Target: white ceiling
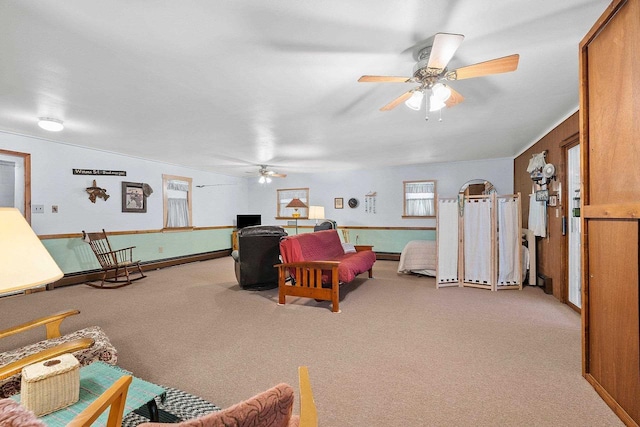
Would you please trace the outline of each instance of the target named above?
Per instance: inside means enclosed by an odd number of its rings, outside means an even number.
[[[578,108],[578,43],[611,1],[607,0],[424,0],[400,1],[378,0],[161,1],[129,0],[5,0],[0,3],[0,129],[56,141],[244,177],[263,163],[282,173],[352,169],[515,156]],[[448,66],[452,69],[516,53],[520,54],[519,68],[516,72],[451,82],[451,86],[465,97],[463,104],[442,111],[442,123],[435,112],[426,123],[423,111],[413,111],[402,105],[386,113],[378,109],[416,84],[356,82],[364,74],[411,76],[414,63],[412,47],[439,32],[464,33],[465,39]],[[39,115],[62,119],[66,127],[61,133],[48,133],[35,126]]]

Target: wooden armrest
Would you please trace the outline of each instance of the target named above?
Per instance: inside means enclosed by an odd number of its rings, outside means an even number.
[[[316,406],[309,378],[308,368],[305,366],[299,366],[299,383],[300,405],[300,422],[299,427],[317,427],[318,423]]]
[[[132,376],[126,375],[119,379],[70,422],[66,427],[88,427],[110,406],[109,416],[107,422],[107,427],[121,426],[127,393],[132,380]]]
[[[47,332],[46,339],[55,338],[61,336],[59,327],[62,321],[68,316],[79,314],[80,310],[70,310],[61,312],[45,317],[33,320],[20,325],[16,326],[0,331],[0,339],[18,333],[23,332],[42,325],[46,325],[46,330]]]
[[[93,338],[82,338],[80,339],[72,340],[41,351],[0,367],[0,380],[5,379],[22,371],[25,366],[55,357],[66,353],[70,353],[91,347],[94,343]]]
[[[283,263],[275,265],[275,267],[280,268],[311,268],[318,269],[329,270],[335,267],[338,267],[340,263],[337,261],[303,261],[301,262]]]

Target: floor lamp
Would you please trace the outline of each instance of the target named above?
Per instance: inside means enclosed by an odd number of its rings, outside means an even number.
[[[298,211],[299,208],[307,208],[307,205],[298,198],[294,198],[285,206],[288,208],[294,208],[294,212],[292,215],[293,218],[295,218],[296,224],[296,236],[298,233],[298,218],[300,217],[300,213]]]
[[[64,275],[40,240],[17,208],[0,208],[0,273],[0,294],[14,292],[55,282]]]
[[[315,224],[318,225],[320,219],[325,219],[325,215],[324,208],[323,206],[309,206],[309,212],[308,219],[312,220],[312,218],[316,220]]]

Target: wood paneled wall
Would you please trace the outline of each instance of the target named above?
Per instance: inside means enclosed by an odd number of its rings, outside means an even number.
[[[533,155],[547,150],[546,161],[555,165],[558,183],[562,183],[562,198],[565,198],[566,168],[564,156],[564,145],[578,138],[579,128],[579,118],[577,111],[514,160],[514,192],[522,193],[522,221],[523,227],[528,227],[529,199],[533,186],[530,175],[526,170]],[[553,283],[553,296],[566,303],[566,288],[565,265],[566,261],[565,248],[565,238],[562,234],[562,217],[570,214],[571,206],[566,206],[566,201],[559,198],[557,207],[547,207],[548,218],[547,233],[547,238],[537,238],[537,247],[538,273],[551,278]]]

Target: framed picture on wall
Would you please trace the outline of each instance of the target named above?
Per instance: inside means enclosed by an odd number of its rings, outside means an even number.
[[[122,182],[122,212],[146,213],[146,198],[143,191],[143,183]]]
[[[334,198],[334,208],[337,209],[343,209],[344,205],[344,203],[343,198]]]

